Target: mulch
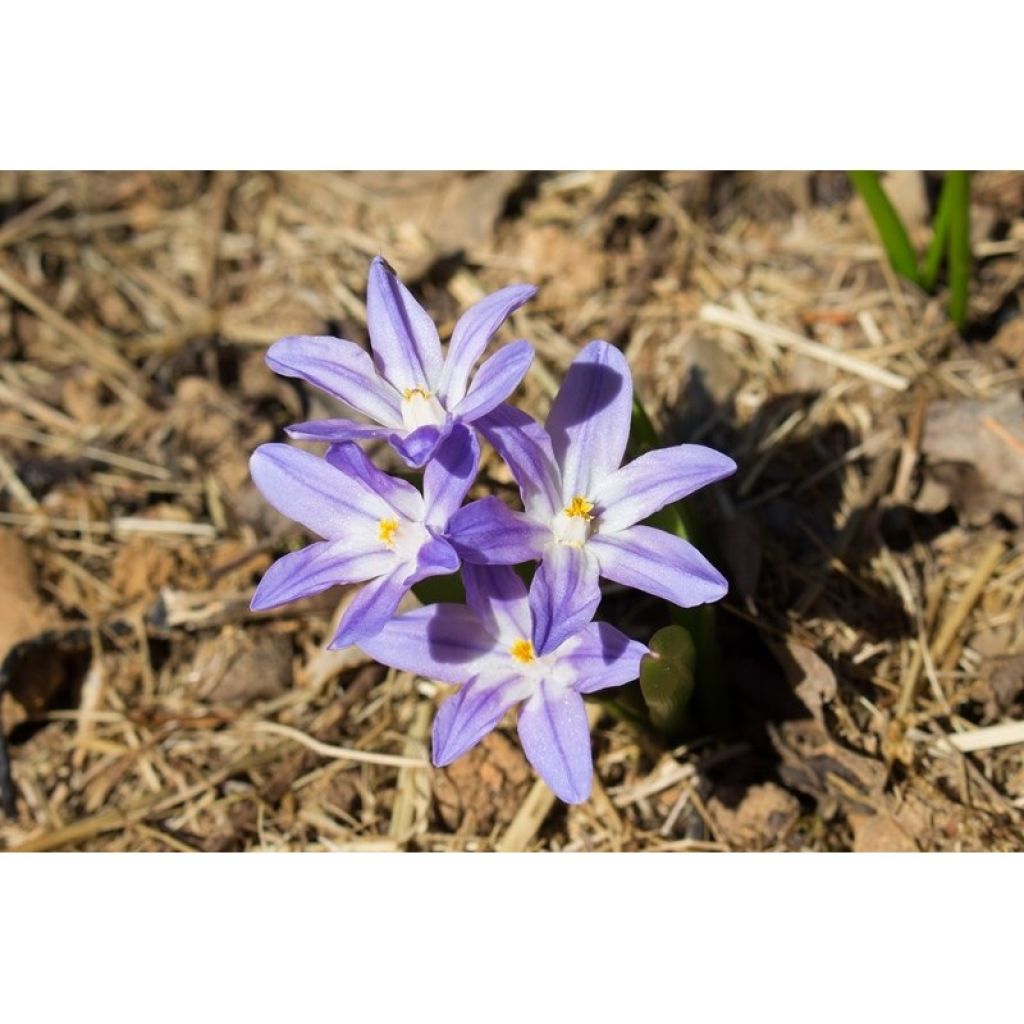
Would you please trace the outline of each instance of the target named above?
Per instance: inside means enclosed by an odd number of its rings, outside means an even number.
[[[986,171],[973,177],[972,238],[975,260],[968,327],[961,335],[946,318],[944,290],[928,296],[891,273],[864,209],[841,173],[184,173],[0,172],[0,711],[2,725],[0,850],[1021,850],[1024,842],[1024,505],[1024,174]],[[716,612],[731,719],[728,728],[672,744],[591,704],[596,776],[592,799],[572,809],[556,803],[522,757],[512,719],[447,770],[429,767],[429,725],[445,687],[324,645],[349,594],[343,588],[267,614],[247,610],[254,583],[274,558],[309,539],[265,504],[248,479],[247,456],[293,421],[337,414],[330,399],[266,369],[265,348],[284,334],[330,334],[365,341],[365,280],[370,258],[382,253],[423,300],[446,339],[460,311],[487,292],[519,280],[539,285],[538,297],[514,316],[498,341],[527,337],[539,353],[519,403],[540,418],[582,343],[605,337],[626,352],[640,397],[667,443],[702,442],[732,454],[740,472],[695,501],[732,588]],[[904,171],[885,181],[919,248],[927,243],[938,178]],[[665,617],[657,602],[609,588],[604,614],[644,639]],[[514,492],[506,469],[488,452],[477,491]]]

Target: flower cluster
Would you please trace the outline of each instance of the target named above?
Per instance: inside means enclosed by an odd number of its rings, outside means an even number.
[[[607,623],[592,621],[599,602],[601,576],[687,607],[720,599],[728,589],[725,579],[689,542],[641,523],[658,509],[734,472],[733,460],[702,445],[683,445],[649,452],[622,466],[630,428],[633,383],[623,354],[604,341],[591,341],[572,363],[544,426],[506,403],[532,364],[533,349],[524,339],[504,346],[474,370],[488,343],[510,314],[535,295],[535,287],[515,284],[488,296],[466,311],[456,325],[445,356],[432,319],[380,257],[370,265],[367,312],[372,357],[352,342],[326,337],[288,337],[271,346],[266,361],[278,373],[305,380],[376,422],[330,419],[289,426],[289,437],[330,444],[322,458],[284,444],[262,444],[251,457],[252,479],[274,508],[324,539],[277,560],[260,580],[251,608],[263,610],[343,584],[363,584],[343,616],[330,647],[356,644],[384,664],[460,686],[441,706],[433,726],[433,763],[444,766],[471,748],[519,702],[518,733],[530,762],[560,799],[576,804],[589,796],[593,767],[582,695],[633,681],[648,649]],[[522,495],[523,511],[512,510],[496,496],[462,504],[478,470],[479,435],[491,444],[508,466]],[[404,594],[421,579],[462,571],[467,604],[436,604],[395,615]],[[378,469],[355,442],[385,438],[409,467],[422,470],[422,489]],[[538,563],[529,589],[512,566]]]

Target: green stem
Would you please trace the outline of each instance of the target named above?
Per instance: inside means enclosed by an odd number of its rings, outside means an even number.
[[[970,188],[969,171],[950,171],[947,176],[946,186],[950,192],[949,203],[949,245],[948,258],[950,294],[949,303],[949,316],[961,331],[966,325],[971,264],[970,239]]]
[[[849,171],[849,177],[863,199],[874,222],[890,263],[895,271],[912,283],[920,283],[915,252],[902,222],[883,189],[877,171]]]
[[[951,176],[947,175],[944,180],[933,224],[933,236],[920,273],[921,286],[929,292],[933,289],[946,251],[950,218],[950,197],[952,193],[950,186]]]
[[[696,685],[693,700],[706,728],[712,731],[724,730],[728,726],[729,714],[725,690],[721,683],[721,656],[717,641],[716,614],[713,604],[686,609],[673,607],[672,620],[689,631],[694,641]],[[667,506],[649,518],[648,524],[672,533],[706,551],[708,546],[704,530],[692,507],[681,501]],[[662,441],[642,405],[634,399],[630,435],[633,457],[660,446]]]

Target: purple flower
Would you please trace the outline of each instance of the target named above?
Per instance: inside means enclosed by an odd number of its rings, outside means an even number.
[[[533,285],[513,285],[489,295],[467,310],[456,324],[446,358],[442,354],[438,332],[432,320],[383,259],[377,257],[370,266],[367,293],[367,318],[372,358],[356,343],[330,337],[292,336],[276,342],[267,352],[267,363],[276,373],[305,380],[373,420],[378,426],[337,419],[299,423],[287,429],[292,438],[335,443],[385,437],[410,466],[421,467],[430,460],[455,423],[470,423],[494,408],[514,391],[532,363],[533,349],[524,339],[511,343],[486,360],[470,382],[471,371],[491,338],[509,315],[536,294]]]
[[[683,445],[652,451],[621,467],[629,433],[633,387],[626,359],[617,349],[603,341],[592,341],[573,362],[550,411],[545,430],[524,413],[503,404],[475,424],[509,466],[519,486],[526,512],[513,512],[497,497],[482,498],[460,510],[450,522],[449,538],[467,563],[510,564],[541,558],[534,585],[535,647],[541,656],[557,648],[593,616],[600,599],[598,581],[601,576],[687,607],[720,599],[727,591],[727,581],[691,544],[671,534],[638,523],[662,507],[734,472],[737,466],[729,457],[701,445]]]
[[[253,610],[266,609],[318,593],[334,585],[367,582],[348,608],[329,647],[340,648],[374,635],[394,612],[407,589],[425,577],[452,573],[460,568],[459,556],[443,536],[450,517],[461,503],[476,473],[480,449],[472,431],[462,425],[454,428],[424,471],[423,494],[408,482],[379,472],[355,443],[332,446],[324,458],[281,444],[262,444],[249,460],[252,479],[265,498],[280,512],[325,539],[277,559],[265,573],[250,603]]]
[[[434,604],[394,617],[375,635],[359,642],[366,652],[383,664],[461,686],[458,692],[441,705],[433,726],[433,761],[438,767],[451,763],[493,730],[510,707],[523,701],[517,730],[529,761],[558,797],[569,803],[581,803],[591,793],[592,765],[589,728],[581,695],[630,682],[638,677],[641,659],[649,650],[605,622],[590,622],[544,654],[539,647],[549,612],[543,607],[547,599],[535,581],[529,594],[512,567],[463,565],[468,605]]]

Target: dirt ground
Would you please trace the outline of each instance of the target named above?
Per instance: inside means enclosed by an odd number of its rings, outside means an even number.
[[[0,815],[0,850],[1018,850],[1024,848],[1024,731],[1012,724],[1024,718],[1024,173],[976,174],[971,224],[975,258],[968,329],[961,336],[945,317],[945,291],[929,297],[890,273],[863,208],[842,173],[7,173],[0,174],[0,704],[11,779]],[[382,253],[427,305],[446,339],[459,312],[486,292],[520,280],[539,285],[539,296],[512,319],[499,340],[527,337],[539,352],[519,402],[542,417],[563,371],[584,342],[602,337],[622,347],[634,371],[637,393],[668,442],[702,441],[734,456],[740,472],[697,502],[732,590],[717,612],[732,723],[721,735],[695,735],[675,748],[592,705],[596,782],[591,800],[576,808],[556,803],[522,758],[512,720],[445,771],[424,766],[439,684],[383,668],[356,651],[324,651],[344,589],[260,616],[247,611],[254,584],[273,559],[309,539],[265,504],[248,479],[248,454],[291,422],[335,413],[330,400],[265,368],[265,348],[284,334],[330,334],[365,341],[365,280],[370,258]],[[904,171],[885,180],[919,247],[927,244],[939,177]],[[655,600],[609,591],[604,613],[644,640],[665,614]],[[507,471],[488,452],[478,488],[511,491]]]

